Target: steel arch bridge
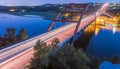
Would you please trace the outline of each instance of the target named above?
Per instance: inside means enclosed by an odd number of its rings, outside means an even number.
[[[82,19],[86,17],[94,12],[95,16],[99,13],[99,14],[108,16],[109,17],[113,17],[105,11],[107,10],[107,9],[109,5],[108,3],[101,5],[96,5],[96,6],[92,3],[89,3],[85,4],[69,4],[66,6],[65,6],[60,10],[51,23],[48,28],[47,31],[50,31],[55,23],[58,22],[63,22],[72,23],[76,23],[76,27],[73,34],[73,39],[78,32],[79,27],[81,23]]]

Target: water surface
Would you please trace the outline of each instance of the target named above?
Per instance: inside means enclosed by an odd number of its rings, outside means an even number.
[[[95,32],[90,41],[88,45],[87,52],[95,56],[104,57],[113,57],[114,55],[118,55],[120,58],[120,28],[110,27],[100,27],[99,29],[95,29]]]
[[[0,36],[4,36],[4,35],[6,32],[6,28],[10,27],[11,28],[15,28],[17,33],[18,33],[21,28],[25,28],[29,37],[32,37],[40,34],[45,33],[48,27],[51,22],[51,20],[47,20],[42,18],[43,17],[30,15],[20,16],[15,16],[13,15],[0,13]],[[60,23],[56,23],[54,27],[53,28],[57,27],[55,28],[57,28],[61,26],[61,24]]]

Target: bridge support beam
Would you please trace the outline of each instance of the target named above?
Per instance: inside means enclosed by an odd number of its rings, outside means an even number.
[[[102,13],[105,15],[111,18],[113,18],[113,16],[108,13],[104,12],[106,13]]]
[[[74,39],[77,34],[78,34],[78,30],[81,23],[83,17],[86,13],[90,6],[94,4],[91,3],[90,4],[89,3],[85,9],[84,7],[84,12],[82,13],[78,22],[75,29],[71,43],[73,44],[74,43]]]
[[[53,20],[50,24],[47,30],[48,31],[50,31],[55,23],[56,22]],[[61,15],[60,11],[55,17],[54,20],[55,18],[55,20]],[[62,10],[63,11],[65,8],[62,9]]]
[[[83,10],[88,4],[70,4],[62,8],[61,11],[55,17],[51,23],[48,28],[47,31],[50,31],[55,23],[55,22],[70,22],[70,23],[78,23],[79,21],[77,20],[71,19],[74,18],[74,16],[78,16],[79,15],[79,18],[80,16],[83,13]],[[67,13],[68,15],[66,15]],[[65,15],[66,15],[66,16]]]

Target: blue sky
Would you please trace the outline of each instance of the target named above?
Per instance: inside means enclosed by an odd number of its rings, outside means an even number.
[[[34,5],[40,5],[48,3],[55,3],[53,4],[60,3],[82,3],[95,2],[109,2],[116,3],[120,3],[120,0],[0,0],[0,5],[5,5],[9,6],[14,5],[31,5],[29,6]]]

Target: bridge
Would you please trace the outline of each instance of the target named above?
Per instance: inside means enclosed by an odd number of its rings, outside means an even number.
[[[67,6],[64,7],[56,16],[48,28],[47,32],[43,34],[27,40],[11,46],[7,48],[0,50],[0,69],[22,69],[24,68],[26,64],[28,64],[33,56],[32,54],[34,53],[34,49],[33,48],[38,40],[40,40],[46,42],[48,44],[50,44],[53,39],[58,38],[60,42],[60,45],[62,45],[67,42],[71,40],[71,42],[74,42],[76,38],[76,37],[79,33],[81,31],[89,25],[93,21],[98,17],[104,14],[105,15],[110,16],[108,17],[113,17],[107,13],[106,10],[109,4],[104,4],[99,10],[94,13],[89,13],[89,11],[95,11],[90,9],[90,8],[94,7],[93,4],[89,3],[91,4],[71,4]],[[53,26],[55,23],[56,22],[66,22],[69,24],[62,27],[58,28],[54,30],[51,30]],[[68,15],[72,16],[70,17],[72,18],[67,18]],[[71,14],[73,15],[70,15]]]

